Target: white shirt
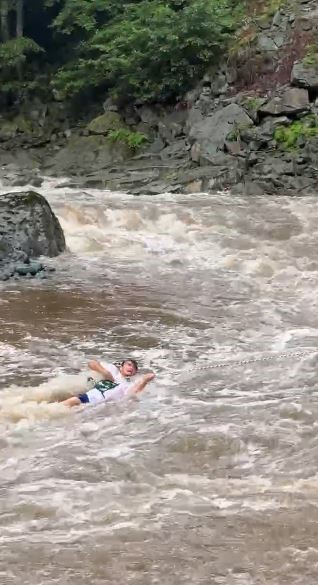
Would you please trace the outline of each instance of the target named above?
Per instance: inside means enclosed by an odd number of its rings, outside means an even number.
[[[88,391],[87,395],[91,404],[97,404],[101,402],[108,401],[119,401],[126,397],[129,393],[129,391],[134,382],[130,379],[123,376],[118,368],[113,364],[100,361],[101,365],[113,376],[114,381],[118,386],[108,391],[103,394],[98,390],[94,388]],[[98,375],[99,380],[103,378],[102,375]],[[96,375],[93,376],[96,378]]]
[[[118,368],[114,364],[101,361],[101,365],[108,371],[112,374],[115,383],[120,384],[122,388],[126,388],[130,387],[134,383],[132,379],[131,378],[127,378],[123,376]]]

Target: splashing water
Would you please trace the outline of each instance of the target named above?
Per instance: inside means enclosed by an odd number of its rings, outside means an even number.
[[[254,585],[316,584],[318,551],[316,543],[317,503],[317,354],[318,326],[316,290],[318,282],[317,198],[234,198],[229,194],[184,196],[136,197],[102,191],[79,192],[63,187],[63,181],[47,181],[42,190],[59,218],[65,232],[68,250],[62,257],[48,261],[59,269],[49,280],[10,282],[1,285],[0,314],[1,399],[0,404],[0,573],[5,583],[23,584],[98,585],[102,583]],[[142,368],[154,368],[158,377],[138,402],[68,411],[56,401],[87,386],[87,360],[93,357],[114,360],[127,356],[138,358]],[[235,364],[235,360],[246,361],[273,353],[305,352],[293,360],[273,360]],[[231,367],[213,369],[209,366],[233,359]]]

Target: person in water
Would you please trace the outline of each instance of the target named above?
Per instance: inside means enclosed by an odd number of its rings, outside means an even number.
[[[149,373],[144,375],[136,381],[131,379],[138,373],[138,365],[136,361],[132,359],[126,359],[121,364],[119,368],[114,364],[95,361],[90,361],[88,365],[91,370],[100,374],[103,379],[95,383],[92,389],[78,396],[74,396],[62,402],[66,406],[71,407],[83,404],[91,404],[95,405],[107,401],[118,401],[126,397],[133,396],[143,391],[148,383],[155,378],[154,373]]]

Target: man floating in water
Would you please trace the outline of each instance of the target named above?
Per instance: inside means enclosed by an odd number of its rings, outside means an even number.
[[[119,401],[127,397],[133,396],[143,391],[148,383],[155,378],[155,373],[149,373],[144,375],[139,379],[133,382],[132,378],[138,373],[138,363],[133,359],[126,359],[121,364],[119,368],[113,364],[106,364],[96,361],[90,361],[88,365],[90,369],[100,374],[103,379],[95,383],[92,389],[78,396],[74,396],[62,402],[66,406],[71,407],[83,404],[90,404],[95,405],[107,401]]]

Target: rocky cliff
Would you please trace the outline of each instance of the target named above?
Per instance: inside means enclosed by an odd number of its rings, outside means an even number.
[[[8,184],[40,183],[36,168],[47,174],[70,176],[75,184],[141,193],[214,191],[220,189],[230,189],[234,192],[292,194],[316,191],[318,169],[318,0],[297,0],[290,2],[276,0],[246,20],[222,66],[208,72],[198,87],[173,106],[133,104],[120,111],[109,99],[93,113],[89,106],[79,118],[59,101],[47,105],[37,102],[12,110],[10,119],[6,115],[0,123],[0,142],[3,180]]]

